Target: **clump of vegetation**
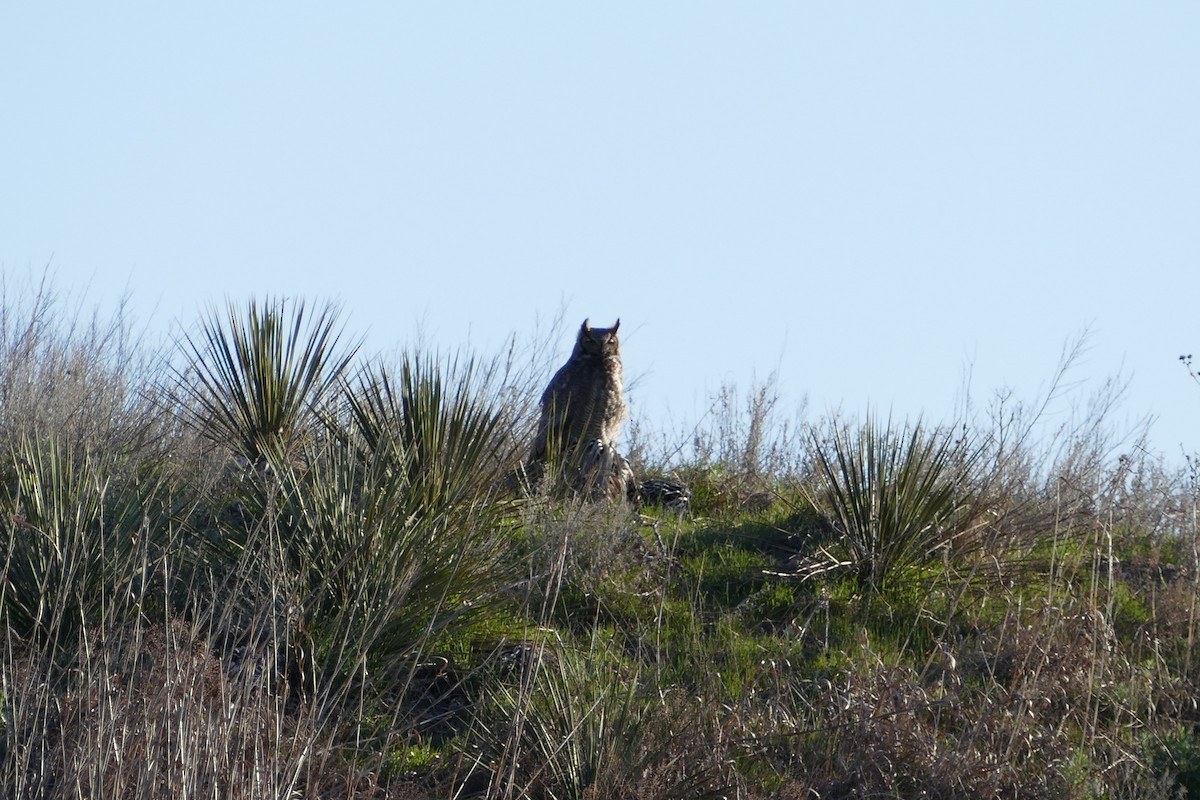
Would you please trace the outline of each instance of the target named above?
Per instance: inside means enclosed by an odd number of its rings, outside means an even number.
[[[845,424],[838,425],[828,443],[813,433],[813,449],[818,477],[814,488],[802,487],[806,497],[836,534],[823,552],[829,556],[828,569],[847,568],[867,595],[883,591],[889,579],[906,568],[920,567],[937,549],[949,547],[974,531],[978,500],[971,474],[981,451],[943,430],[929,430],[919,423],[898,431],[870,417],[855,431]]]
[[[1197,732],[1200,481],[1190,463],[1175,471],[1111,435],[1106,419],[1117,386],[1106,384],[1067,426],[1046,431],[1042,413],[1063,384],[1029,405],[1002,394],[986,412],[945,427],[917,423],[781,420],[773,380],[744,393],[725,386],[701,426],[652,448],[643,429],[630,447],[639,471],[689,483],[691,511],[588,504],[521,492],[519,474],[546,365],[543,352],[513,345],[497,358],[416,353],[359,361],[360,345],[345,338],[336,308],[277,300],[228,304],[163,352],[135,348],[126,316],[79,325],[46,283],[0,300],[0,795],[6,798],[234,796],[573,798],[778,797],[1186,797],[1200,782]]]
[[[303,302],[293,304],[286,300],[268,300],[262,303],[251,301],[243,310],[230,300],[222,313],[212,309],[197,336],[184,335],[182,343],[188,366],[178,372],[177,408],[205,435],[253,463],[284,463],[315,429],[317,416],[353,357],[356,347],[339,350],[340,334],[337,309],[327,304],[312,317]]]

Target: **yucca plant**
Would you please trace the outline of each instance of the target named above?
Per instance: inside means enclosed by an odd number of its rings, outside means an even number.
[[[116,611],[133,610],[155,565],[150,560],[169,532],[170,511],[159,472],[156,468],[129,469],[119,453],[82,451],[51,436],[26,435],[7,456],[9,477],[0,505],[4,513],[1,522],[7,544],[0,556],[4,579],[0,584],[0,617],[4,630],[20,636],[58,637]]]
[[[505,551],[506,531],[496,523],[493,508],[483,500],[450,508],[413,509],[408,476],[394,470],[385,455],[364,457],[333,438],[308,451],[309,470],[287,472],[279,499],[280,546],[289,554],[290,569],[300,574],[304,609],[319,618],[356,613],[378,592],[388,615],[380,632],[396,639],[391,648],[401,647],[398,640],[439,630],[468,606],[473,609],[484,605],[508,572],[498,563]]]
[[[348,387],[349,427],[354,437],[377,459],[381,459],[403,484],[406,508],[415,515],[435,515],[458,505],[476,503],[493,494],[505,476],[520,462],[519,443],[507,426],[508,415],[500,389],[493,384],[494,370],[474,360],[424,358],[411,354],[403,356],[397,376],[382,365],[363,369],[355,386]]]
[[[291,458],[315,422],[317,412],[335,388],[359,345],[343,346],[336,305],[326,303],[310,315],[305,303],[271,299],[261,302],[251,299],[244,309],[229,300],[223,312],[211,309],[198,336],[184,335],[182,343],[189,361],[185,368],[177,372],[176,398],[188,416],[211,440],[234,449],[236,453],[257,464],[281,464]]]
[[[952,543],[971,528],[978,497],[970,474],[980,451],[940,428],[928,429],[920,423],[894,428],[890,420],[882,425],[870,415],[858,430],[839,424],[828,441],[814,432],[811,437],[817,479],[815,488],[805,489],[807,499],[833,529],[837,537],[824,553],[830,567],[852,570],[859,587],[868,597],[884,590],[899,570],[923,563],[938,547]]]
[[[490,608],[503,588],[514,582],[514,562],[504,560],[514,536],[504,520],[504,506],[491,497],[512,450],[495,396],[472,366],[456,371],[453,365],[413,358],[405,361],[395,380],[383,369],[364,371],[342,414],[325,416],[328,435],[308,439],[295,450],[303,470],[281,465],[276,482],[249,485],[242,498],[255,525],[226,556],[261,563],[261,572],[272,575],[291,611],[296,655],[305,665],[307,686],[328,710],[352,695],[360,702],[373,703],[388,694],[393,713],[406,714],[393,700],[404,691],[422,657],[449,633]]]

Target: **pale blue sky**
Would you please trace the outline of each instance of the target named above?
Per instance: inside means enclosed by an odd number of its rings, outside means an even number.
[[[1157,414],[1153,444],[1173,458],[1200,448],[1200,392],[1175,359],[1200,347],[1200,3],[723,3],[576,3],[207,3],[189,10],[170,3],[7,3],[0,14],[0,268],[21,276],[51,264],[62,287],[83,287],[100,304],[131,288],[135,312],[162,328],[223,297],[271,294],[342,301],[348,326],[379,351],[409,342],[419,323],[438,345],[487,344],[566,310],[561,355],[584,316],[601,325],[621,316],[627,375],[640,377],[630,407],[642,421],[695,419],[719,384],[779,372],[786,407],[808,396],[810,416],[874,406],[942,421],[949,416],[969,363],[978,402],[1005,385],[1030,398],[1050,379],[1064,342],[1090,325],[1092,348],[1073,377],[1096,385],[1122,369],[1132,378],[1122,415]]]

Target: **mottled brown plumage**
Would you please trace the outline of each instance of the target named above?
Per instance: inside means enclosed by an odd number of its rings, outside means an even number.
[[[541,396],[541,413],[530,460],[533,465],[550,461],[569,465],[570,469],[581,474],[582,481],[590,494],[615,494],[607,488],[594,492],[592,488],[613,483],[614,457],[620,458],[615,449],[615,442],[626,411],[623,396],[622,372],[618,334],[619,320],[608,328],[592,328],[586,319],[579,330],[572,355],[556,373]]]

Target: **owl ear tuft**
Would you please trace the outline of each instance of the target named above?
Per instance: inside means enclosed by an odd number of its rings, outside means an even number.
[[[613,334],[617,333],[620,323],[620,319],[618,318],[611,328]]]
[[[590,332],[589,318],[585,318],[581,326],[581,332]]]

